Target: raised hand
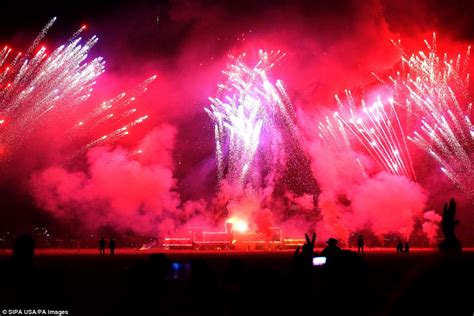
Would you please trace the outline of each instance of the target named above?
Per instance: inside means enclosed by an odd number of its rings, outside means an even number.
[[[312,264],[312,260],[314,256],[314,249],[316,238],[316,233],[313,233],[311,240],[309,236],[310,235],[306,234],[305,235],[305,243],[302,247],[297,247],[294,254],[294,262],[299,265],[307,266],[311,266]],[[301,253],[300,251],[301,248]]]

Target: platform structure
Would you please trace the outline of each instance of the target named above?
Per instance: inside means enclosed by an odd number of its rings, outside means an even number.
[[[161,247],[166,250],[265,250],[270,251],[274,250],[293,249],[304,244],[305,240],[296,238],[283,238],[281,228],[277,227],[269,227],[265,233],[253,231],[237,231],[232,228],[227,222],[225,231],[207,231],[203,228],[199,227],[188,227],[186,236],[174,236],[164,237]]]

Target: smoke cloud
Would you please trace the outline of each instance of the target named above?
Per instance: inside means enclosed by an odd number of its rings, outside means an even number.
[[[203,209],[201,202],[193,201],[186,203],[181,207],[180,197],[176,190],[176,180],[173,175],[173,163],[172,154],[177,130],[169,125],[162,125],[149,132],[134,151],[121,148],[96,147],[87,153],[87,171],[72,171],[57,166],[48,168],[32,175],[30,185],[38,206],[61,219],[75,219],[80,221],[90,229],[96,229],[103,226],[109,226],[121,231],[132,230],[138,233],[155,235],[172,232],[181,221],[187,221]]]
[[[442,219],[442,217],[433,210],[431,210],[424,213],[424,217],[425,221],[422,226],[423,231],[426,235],[428,237],[429,241],[432,245],[436,244],[436,239],[438,236],[440,226],[439,225]]]
[[[318,197],[318,206],[320,210],[321,219],[317,226],[317,230],[323,239],[336,236],[343,242],[347,242],[352,232],[371,231],[380,239],[385,235],[394,234],[408,238],[415,228],[416,222],[422,220],[428,196],[427,192],[418,184],[403,176],[397,176],[378,169],[365,154],[349,147],[344,151],[337,150],[322,142],[314,134],[315,123],[303,116],[300,125],[307,134],[306,148],[311,160],[311,170],[319,185],[321,191]]]

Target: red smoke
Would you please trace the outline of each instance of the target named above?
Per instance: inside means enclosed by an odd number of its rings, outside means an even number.
[[[173,176],[173,167],[172,152],[175,140],[176,130],[168,125],[163,125],[153,129],[140,143],[135,150],[129,150],[119,147],[114,149],[103,147],[94,148],[88,152],[88,166],[86,171],[70,171],[60,167],[51,167],[33,175],[31,181],[31,187],[38,206],[60,218],[67,218],[76,217],[88,227],[94,229],[104,226],[112,226],[119,230],[131,229],[138,233],[155,235],[160,233],[158,224],[162,225],[162,229],[166,231],[173,230],[173,223],[183,217],[187,219],[191,217],[189,206],[185,213],[179,208],[181,204],[179,194],[175,191],[177,181]]]
[[[427,236],[431,244],[435,244],[436,240],[436,237],[438,237],[439,229],[439,225],[441,221],[442,217],[434,211],[432,210],[424,213],[424,217],[426,221],[423,225],[422,227],[423,231]]]

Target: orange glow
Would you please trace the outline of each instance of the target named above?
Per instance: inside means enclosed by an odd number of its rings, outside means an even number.
[[[232,223],[233,225],[233,230],[237,232],[243,233],[247,231],[248,229],[248,223],[242,219],[234,217],[230,217],[226,222],[227,223]]]

